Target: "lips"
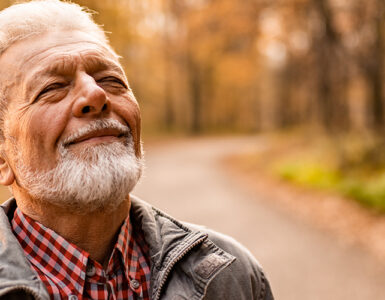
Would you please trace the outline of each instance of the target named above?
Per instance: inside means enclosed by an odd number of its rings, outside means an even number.
[[[74,144],[91,141],[107,141],[110,139],[125,137],[127,136],[127,133],[125,133],[117,129],[113,128],[106,128],[108,129],[103,129],[95,130],[93,131],[76,138],[72,140],[67,140],[65,144],[68,146]]]

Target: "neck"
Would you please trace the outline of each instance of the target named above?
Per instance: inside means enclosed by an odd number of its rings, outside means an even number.
[[[116,241],[122,224],[129,214],[130,204],[129,198],[121,203],[114,211],[98,211],[86,214],[67,210],[48,203],[34,203],[31,201],[25,201],[23,197],[19,198],[15,194],[18,206],[24,214],[54,231],[70,242],[89,253],[91,258],[97,261],[106,267],[110,256]]]

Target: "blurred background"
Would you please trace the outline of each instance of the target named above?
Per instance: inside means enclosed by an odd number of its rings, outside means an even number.
[[[251,249],[267,270],[278,299],[385,299],[385,96],[385,2],[381,0],[79,0],[73,1],[94,11],[96,22],[103,25],[115,50],[122,56],[121,61],[141,107],[147,163],[146,176],[135,192],[146,200],[184,220],[203,224],[232,235]],[[0,10],[17,1],[0,0]],[[5,189],[3,199],[9,195]]]

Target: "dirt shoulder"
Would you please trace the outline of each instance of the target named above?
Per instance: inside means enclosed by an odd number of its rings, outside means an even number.
[[[355,201],[336,194],[297,186],[276,178],[266,172],[263,168],[249,167],[244,158],[248,154],[243,154],[226,158],[224,163],[234,175],[235,180],[238,180],[240,184],[269,200],[271,205],[288,212],[297,218],[299,218],[312,225],[327,231],[331,233],[337,237],[339,241],[345,244],[358,245],[365,249],[379,260],[385,267],[385,215],[371,211],[361,205]]]

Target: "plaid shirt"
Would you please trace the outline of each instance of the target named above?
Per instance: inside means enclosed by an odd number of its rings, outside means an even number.
[[[31,264],[31,268],[36,272],[45,285],[52,299],[67,299],[71,300],[82,299],[149,299],[150,271],[147,254],[148,249],[142,237],[135,231],[134,238],[129,216],[125,221],[122,226],[106,270],[98,262],[91,259],[88,253],[67,241],[52,230],[26,216],[17,207],[12,222],[12,229],[23,249],[27,258]]]

